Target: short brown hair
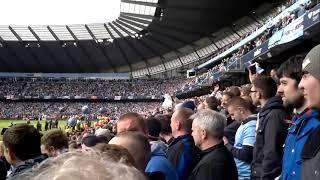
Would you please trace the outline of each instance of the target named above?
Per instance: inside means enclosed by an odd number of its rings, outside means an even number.
[[[209,96],[211,97],[207,97],[205,100],[208,105],[208,107],[212,110],[218,111],[216,110],[218,110],[218,106],[221,104],[219,100],[215,97],[213,96]]]
[[[5,147],[10,147],[14,153],[16,157],[23,161],[34,158],[40,155],[41,155],[40,143],[41,139],[40,134],[33,126],[23,123],[19,124],[16,124],[10,128],[6,130],[3,136],[3,140]]]
[[[267,76],[259,76],[252,81],[253,86],[257,88],[262,95],[264,99],[269,99],[274,96],[276,95],[277,89],[277,85],[276,83],[271,77]]]
[[[177,110],[176,110],[178,118],[177,119],[180,123],[183,128],[184,129],[188,131],[191,131],[192,125],[192,119],[189,118],[195,113],[190,109],[186,108],[181,108]]]
[[[232,97],[234,98],[230,99],[229,103],[228,101],[227,107],[241,107],[245,109],[250,111],[252,110],[251,106],[248,101],[240,97]]]
[[[57,129],[54,129],[47,132],[47,133],[42,136],[41,140],[41,144],[46,146],[47,147],[51,146],[55,148],[55,149],[59,149],[59,150],[63,149],[67,149],[68,147],[68,138],[65,133],[61,130]]]
[[[145,119],[139,114],[134,112],[129,112],[127,113],[126,113],[120,116],[119,120],[117,121],[120,122],[125,120],[129,120],[127,119],[134,121],[136,121],[139,126],[144,130],[146,131],[147,128],[146,127]]]

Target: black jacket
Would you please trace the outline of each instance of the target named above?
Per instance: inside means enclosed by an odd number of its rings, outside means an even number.
[[[258,127],[256,137],[256,141],[253,152],[252,169],[251,173],[252,175],[252,179],[262,179],[266,180],[269,179],[273,179],[280,175],[282,165],[283,145],[287,134],[287,130],[288,126],[285,121],[287,114],[283,106],[281,98],[276,96],[269,99],[263,108],[259,111],[258,118]]]
[[[33,159],[31,159],[24,161],[24,163],[12,169],[12,171],[9,176],[8,179],[12,178],[16,177],[16,176],[21,174],[32,168],[34,166],[40,163],[46,159],[47,159],[48,156],[44,155],[39,155],[41,156],[38,156]]]
[[[174,139],[170,144],[167,153],[167,157],[168,159],[172,164],[175,168],[178,174],[180,180],[184,180],[187,179],[193,168],[196,166],[200,159],[200,150],[195,146],[193,138],[190,134],[180,136]]]
[[[320,127],[319,127],[308,137],[307,141],[304,146],[301,156],[303,160],[301,176],[301,180],[316,180],[320,179]],[[318,119],[320,120],[320,116]]]
[[[237,180],[238,178],[237,168],[234,160],[232,155],[222,143],[217,145],[216,145],[202,152],[202,158],[195,168],[193,170],[188,180],[203,180],[207,179],[214,180]]]

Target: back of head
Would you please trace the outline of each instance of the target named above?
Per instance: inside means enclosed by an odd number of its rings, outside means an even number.
[[[167,115],[158,115],[154,117],[160,122],[161,126],[161,130],[160,132],[161,134],[170,135],[172,132],[170,125],[171,121],[171,119],[170,121],[171,117],[169,119],[169,116]]]
[[[126,113],[122,115],[121,115],[117,123],[117,133],[121,133],[127,131],[138,131],[142,133],[146,133],[146,128],[145,121],[143,117],[137,113],[131,112],[127,113]]]
[[[191,119],[193,119],[193,124],[202,129],[207,131],[208,134],[213,137],[218,139],[222,139],[224,131],[224,127],[226,126],[227,120],[226,122],[226,117],[219,113],[215,111],[208,109],[204,109],[206,110],[202,110],[191,116]]]
[[[219,100],[215,97],[213,96],[209,96],[211,97],[207,97],[205,101],[209,109],[217,111],[218,110],[218,106],[221,104]]]
[[[133,166],[136,167],[136,164],[134,159],[127,149],[121,146],[113,144],[100,143],[93,147],[100,152],[104,155],[106,155],[116,162],[124,163],[125,164],[129,166]]]
[[[150,158],[151,153],[151,149],[150,144],[147,137],[143,134],[139,132],[122,132],[124,133],[117,134],[117,136],[110,140],[109,144],[114,144],[119,145],[127,149],[134,158],[136,163],[140,170],[144,170]]]
[[[148,134],[148,138],[153,141],[159,140],[159,135],[161,131],[161,123],[158,121],[159,120],[153,117],[151,117],[147,119],[146,122]]]
[[[230,99],[229,103],[227,105],[228,109],[230,107],[236,107],[234,108],[240,107],[246,110],[251,112],[252,108],[251,104],[246,100],[240,97],[232,97],[234,98]]]
[[[181,109],[177,109],[174,113],[173,118],[174,116],[174,120],[179,121],[179,122],[181,125],[182,129],[188,132],[191,132],[192,122],[193,121],[189,118],[195,113],[190,109],[186,108],[179,108]]]
[[[3,140],[5,147],[11,149],[16,157],[20,160],[23,161],[34,158],[37,156],[41,155],[40,143],[41,139],[40,134],[34,127],[27,124],[16,124],[11,127],[11,128],[7,129],[3,136]]]
[[[230,86],[228,91],[234,95],[232,96],[240,96],[241,94],[239,87],[235,86],[231,86],[231,88]]]
[[[105,180],[120,180],[125,179],[132,180],[145,179],[143,174],[133,167],[113,160],[109,156],[105,155],[93,150],[89,150],[85,151],[74,151],[68,152],[53,158],[49,158],[37,167],[27,172],[22,174],[14,179],[21,180],[53,180],[51,179],[60,180],[90,180],[94,179]]]
[[[262,94],[262,98],[266,100],[267,100],[276,95],[277,89],[277,85],[276,83],[271,77],[267,76],[257,76],[252,82],[253,86]]]
[[[41,137],[41,144],[45,146],[46,147],[50,147],[51,145],[54,149],[59,150],[68,149],[68,139],[67,137],[62,130],[54,129],[49,131]]]

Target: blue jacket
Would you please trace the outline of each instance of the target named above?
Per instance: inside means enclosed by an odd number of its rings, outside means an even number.
[[[150,173],[156,172],[160,172],[164,174],[166,178],[166,180],[178,180],[178,176],[176,171],[173,166],[167,158],[166,155],[166,146],[163,144],[156,142],[157,143],[152,143],[155,142],[156,141],[151,142],[151,147],[152,151],[151,154],[151,158],[146,167],[145,172]]]
[[[316,128],[320,126],[320,122],[317,118],[319,114],[314,110],[307,109],[300,115],[295,115],[293,118],[293,125],[289,128],[288,135],[286,139],[284,150],[283,162],[282,175],[282,180],[297,180],[301,179],[302,160],[301,153],[305,143],[309,136]]]
[[[189,176],[195,166],[196,166],[200,159],[200,150],[195,146],[193,138],[190,134],[185,134],[187,135],[180,136],[176,138],[170,143],[167,154],[168,159],[172,164],[175,168],[178,174],[180,180],[186,180]]]
[[[13,178],[16,176],[21,174],[32,168],[34,166],[40,163],[46,159],[47,159],[47,156],[45,155],[41,155],[39,156],[38,156],[33,159],[31,159],[24,161],[24,163],[16,167],[13,167],[11,172],[8,177],[8,179]]]

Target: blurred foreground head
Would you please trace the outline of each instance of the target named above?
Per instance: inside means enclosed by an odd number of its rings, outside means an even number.
[[[91,180],[95,179],[104,180],[136,180],[145,179],[144,175],[135,168],[119,162],[113,160],[113,158],[105,155],[93,150],[89,150],[85,151],[74,151],[65,153],[53,158],[49,158],[37,167],[19,176],[14,179],[21,180],[75,180]]]

